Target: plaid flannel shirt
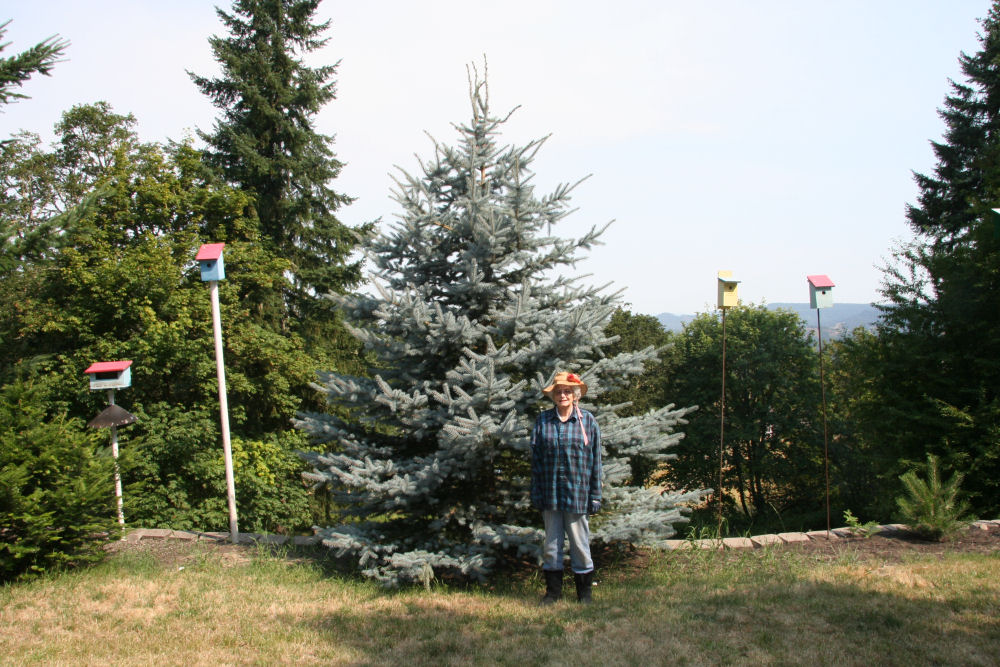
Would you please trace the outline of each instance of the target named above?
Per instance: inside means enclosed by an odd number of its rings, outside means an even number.
[[[602,477],[601,448],[600,430],[594,417],[589,411],[574,409],[570,418],[565,423],[559,420],[556,409],[552,408],[541,413],[536,421],[531,438],[531,467],[532,471],[531,494],[532,505],[539,510],[550,510],[584,514],[590,512],[591,501],[601,501]],[[580,417],[589,441],[585,446]]]

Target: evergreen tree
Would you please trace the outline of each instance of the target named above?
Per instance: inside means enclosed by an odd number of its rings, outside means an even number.
[[[376,268],[377,296],[340,297],[356,334],[378,362],[371,379],[331,373],[321,375],[321,385],[332,405],[349,407],[351,420],[320,414],[303,414],[297,425],[332,451],[310,457],[316,468],[310,478],[327,487],[350,521],[321,531],[326,546],[357,560],[365,574],[390,585],[448,575],[484,578],[503,554],[537,554],[541,541],[541,517],[529,507],[529,435],[537,413],[551,406],[540,392],[559,369],[580,373],[589,386],[588,402],[628,383],[656,353],[651,347],[610,357],[602,352],[612,341],[602,330],[617,306],[618,297],[567,276],[565,271],[599,240],[600,230],[594,229],[576,239],[561,238],[550,231],[566,217],[572,186],[561,186],[546,196],[535,195],[530,166],[542,140],[516,148],[497,144],[504,120],[490,114],[486,82],[475,73],[470,82],[472,122],[458,128],[461,141],[455,148],[439,144],[418,177],[403,172],[394,195],[402,210],[400,223],[370,241],[370,260]],[[635,417],[618,417],[615,406],[584,403],[599,419],[604,447],[604,513],[592,524],[595,541],[653,543],[673,535],[672,524],[683,521],[680,503],[700,497],[698,492],[661,495],[650,489],[628,485],[633,456],[661,462],[683,434],[673,432],[688,410],[666,406]]]
[[[68,41],[52,36],[23,52],[10,57],[0,58],[0,107],[18,99],[26,99],[26,95],[13,89],[20,87],[34,74],[50,75],[52,69],[69,45]],[[9,19],[0,25],[0,40],[2,40],[10,23]],[[0,51],[10,44],[0,42]]]
[[[216,10],[231,36],[210,38],[212,50],[223,71],[219,78],[208,78],[191,74],[194,83],[223,113],[211,133],[200,133],[208,145],[206,160],[228,182],[252,195],[263,241],[269,244],[270,251],[290,262],[290,281],[281,318],[282,331],[293,330],[306,335],[311,344],[327,350],[341,329],[337,325],[325,293],[346,291],[360,282],[360,263],[350,258],[357,244],[356,234],[336,218],[337,210],[352,199],[333,190],[331,184],[343,168],[332,152],[333,137],[315,132],[314,118],[324,105],[335,97],[335,64],[311,68],[302,59],[326,45],[329,22],[313,23],[313,18],[320,0],[235,0],[232,13]]]
[[[942,141],[932,143],[937,160],[933,175],[915,174],[919,192],[917,203],[908,207],[907,216],[916,238],[894,250],[894,262],[886,268],[882,293],[888,301],[878,327],[880,364],[872,375],[881,407],[878,424],[869,424],[870,438],[880,437],[897,462],[894,469],[883,471],[890,497],[899,489],[896,477],[925,458],[926,453],[938,455],[943,465],[964,474],[976,509],[994,511],[1000,498],[1000,339],[996,335],[1000,321],[995,300],[1000,292],[1000,225],[990,211],[1000,204],[1000,4],[996,1],[982,24],[979,52],[959,56],[966,82],[953,84],[940,113],[947,127]]]
[[[69,418],[64,408],[52,400],[60,389],[51,377],[26,379],[19,377],[11,383],[0,387],[0,582],[41,573],[51,569],[100,560],[108,534],[120,534],[115,520],[112,461],[106,446],[107,432],[99,433],[85,428],[82,420]]]

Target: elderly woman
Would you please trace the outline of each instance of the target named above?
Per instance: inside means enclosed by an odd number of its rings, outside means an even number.
[[[579,408],[578,401],[587,392],[587,386],[575,373],[559,372],[543,393],[555,403],[554,408],[542,412],[535,423],[531,440],[531,497],[533,506],[543,512],[545,532],[542,569],[546,584],[546,592],[541,604],[551,604],[560,599],[562,594],[564,532],[569,538],[571,562],[578,599],[581,603],[590,604],[594,569],[591,553],[588,514],[598,513],[601,505],[601,479],[602,475],[600,431],[593,414]]]

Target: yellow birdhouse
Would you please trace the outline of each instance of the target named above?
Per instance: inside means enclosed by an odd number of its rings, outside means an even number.
[[[734,307],[738,305],[738,300],[737,287],[740,281],[732,280],[732,271],[718,271],[718,308],[722,309]]]

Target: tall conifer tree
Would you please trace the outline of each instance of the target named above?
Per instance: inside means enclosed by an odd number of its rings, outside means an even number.
[[[673,432],[688,410],[666,406],[635,417],[617,417],[615,406],[591,404],[639,373],[656,352],[651,348],[610,357],[602,352],[612,341],[602,331],[618,304],[617,295],[584,284],[566,273],[598,240],[601,230],[593,229],[576,239],[557,237],[553,230],[569,212],[571,186],[561,185],[548,195],[535,194],[530,165],[543,140],[516,147],[497,144],[504,119],[490,114],[486,83],[476,73],[470,80],[472,120],[458,129],[461,140],[455,148],[436,143],[433,158],[421,165],[422,175],[401,174],[394,195],[403,211],[399,223],[369,243],[378,295],[341,297],[354,332],[379,362],[370,379],[327,372],[320,381],[332,404],[349,408],[354,419],[305,413],[297,424],[332,451],[313,457],[314,481],[329,488],[337,504],[346,509],[349,522],[323,530],[324,544],[357,560],[365,574],[391,585],[447,573],[483,579],[502,554],[536,554],[541,540],[541,516],[529,506],[529,436],[536,414],[551,406],[540,392],[559,369],[581,373],[590,388],[584,404],[597,415],[603,434],[606,511],[592,523],[595,540],[652,543],[674,534],[671,524],[684,520],[678,504],[701,494],[663,494],[630,484],[632,457],[663,461],[682,434]]]
[[[216,10],[231,35],[210,38],[212,50],[223,71],[218,79],[190,74],[194,82],[222,113],[212,132],[200,134],[208,144],[207,161],[230,183],[252,193],[263,239],[270,244],[272,251],[291,262],[291,293],[286,295],[288,308],[283,323],[323,346],[330,331],[318,332],[310,327],[318,320],[329,320],[329,311],[320,315],[328,303],[323,297],[327,292],[343,292],[360,282],[360,265],[350,257],[357,243],[354,233],[337,219],[336,211],[352,199],[334,191],[331,185],[343,166],[332,151],[333,137],[316,132],[313,119],[323,106],[335,97],[335,64],[309,68],[302,58],[326,46],[328,39],[322,37],[330,22],[314,23],[314,15],[321,0],[235,0],[232,13]]]
[[[947,125],[943,141],[932,143],[937,160],[933,175],[917,174],[918,203],[908,207],[907,217],[916,238],[896,249],[894,263],[886,270],[883,294],[888,300],[879,329],[879,344],[874,361],[880,365],[872,380],[880,389],[872,438],[877,438],[897,456],[898,468],[884,472],[889,482],[911,465],[923,461],[927,452],[939,454],[948,467],[964,472],[978,509],[995,508],[1000,496],[1000,345],[997,300],[1000,293],[1000,223],[990,210],[1000,205],[1000,4],[996,1],[982,24],[979,53],[959,56],[966,82],[953,84],[940,115]]]
[[[69,45],[68,41],[52,36],[25,51],[9,57],[0,57],[0,106],[8,104],[19,99],[24,99],[28,96],[15,90],[26,82],[33,75],[37,73],[48,76]],[[0,40],[2,40],[10,23],[9,19],[0,25]],[[0,43],[0,53],[8,46],[9,43]]]

